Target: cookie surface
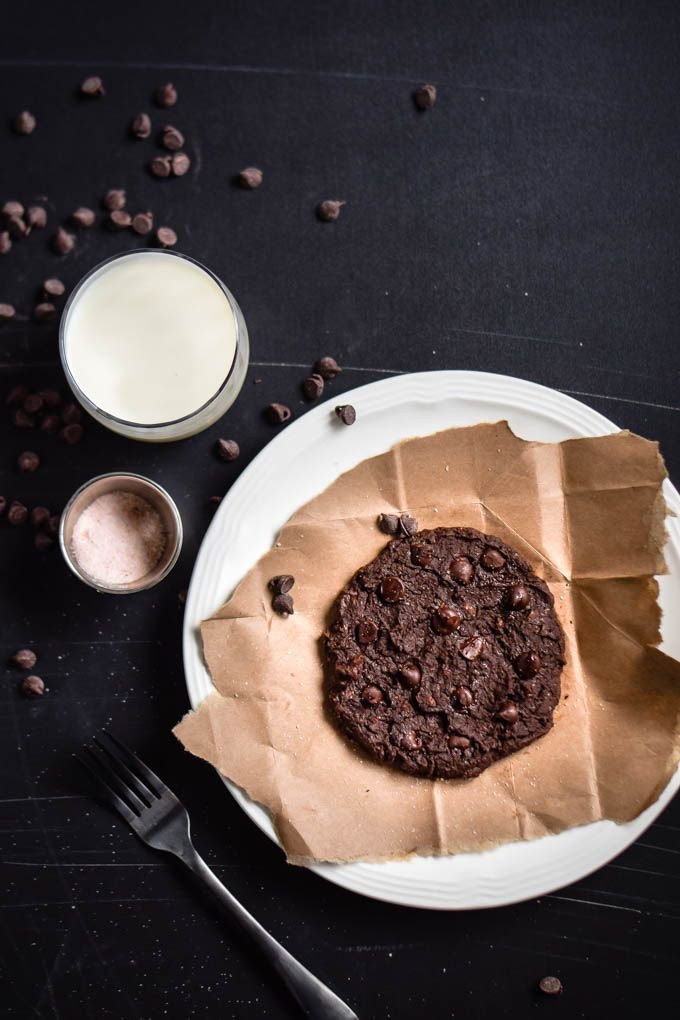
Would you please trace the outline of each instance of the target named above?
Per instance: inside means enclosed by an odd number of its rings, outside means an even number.
[[[560,676],[564,661],[564,638],[550,590],[516,551],[496,538],[468,528],[439,528],[392,540],[373,561],[357,572],[338,598],[325,644],[328,705],[341,730],[374,758],[419,776],[468,779],[549,731],[560,694]]]

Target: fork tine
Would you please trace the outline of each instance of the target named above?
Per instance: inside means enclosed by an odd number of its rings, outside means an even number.
[[[128,758],[129,762],[133,763],[143,782],[156,797],[160,797],[163,794],[175,796],[163,781],[147,766],[141,760],[138,756],[112,733],[107,730],[102,730],[103,734]]]
[[[89,774],[99,789],[103,791],[107,800],[119,813],[128,823],[132,825],[136,821],[138,817],[120,797],[114,792],[109,784],[104,777],[99,768],[94,768],[83,755],[76,756],[79,763]],[[92,759],[98,762],[98,760],[89,747],[85,747],[83,752],[90,755]]]
[[[94,737],[94,742],[100,750],[98,754],[92,747],[88,748],[90,755],[104,775],[109,786],[123,799],[128,802],[135,813],[140,816],[148,806],[131,785],[125,781],[125,777],[120,774],[110,763],[102,745]]]
[[[150,792],[147,788],[128,766],[115,749],[102,742],[99,738],[95,736],[94,742],[102,753],[108,766],[117,776],[136,796],[142,802],[144,807],[149,807],[157,798],[154,792]]]

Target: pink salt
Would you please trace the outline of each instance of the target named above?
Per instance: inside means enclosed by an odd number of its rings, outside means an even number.
[[[135,494],[121,490],[109,492],[94,499],[78,517],[73,530],[71,551],[80,568],[92,578],[108,586],[126,585],[138,581],[156,566],[165,548],[166,536],[160,515],[148,501]]]

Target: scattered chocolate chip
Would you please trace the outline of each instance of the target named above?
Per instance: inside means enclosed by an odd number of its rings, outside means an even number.
[[[61,514],[55,514],[50,516],[49,521],[45,527],[45,531],[54,538],[58,534],[61,520]]]
[[[471,742],[470,739],[464,736],[452,734],[448,738],[448,745],[453,748],[463,750],[468,748]]]
[[[563,989],[563,985],[559,978],[552,976],[544,976],[539,982],[539,987],[540,991],[547,995],[553,996],[562,993]]]
[[[173,247],[177,242],[177,233],[171,228],[163,226],[156,231],[156,239],[159,246],[163,248]]]
[[[33,473],[40,467],[40,458],[34,451],[24,451],[17,457],[17,465],[20,471],[24,473]]]
[[[505,602],[509,609],[514,610],[521,610],[529,608],[531,599],[529,590],[525,585],[517,583],[508,588],[505,594]]]
[[[223,497],[218,495],[214,495],[207,498],[208,505],[213,512],[214,512],[222,501]]]
[[[7,219],[14,217],[24,217],[24,206],[19,201],[13,200],[8,200],[2,207],[2,212]]]
[[[50,302],[41,302],[35,306],[33,315],[35,320],[39,322],[46,322],[53,321],[58,318],[58,311],[54,304]]]
[[[435,85],[431,84],[423,84],[414,91],[413,96],[415,104],[419,110],[430,110],[434,105],[437,98],[437,90]]]
[[[455,607],[442,603],[434,612],[431,619],[432,625],[434,630],[441,634],[453,633],[460,625],[462,621],[462,616]]]
[[[31,698],[37,698],[43,696],[46,689],[43,679],[36,675],[29,675],[22,680],[20,686],[21,693],[26,697]]]
[[[30,392],[27,386],[23,384],[16,384],[10,391],[6,399],[7,406],[12,407],[17,407],[22,406],[24,401]]]
[[[157,89],[155,95],[155,100],[158,106],[162,108],[170,108],[176,104],[178,96],[177,91],[172,83],[167,83]]]
[[[181,149],[184,144],[184,136],[178,129],[171,125],[166,125],[163,130],[161,139],[161,143],[163,147],[171,151],[176,151]]]
[[[505,566],[505,557],[496,549],[491,547],[487,547],[481,556],[480,561],[483,567],[490,571],[497,571],[501,569]]]
[[[171,156],[155,156],[149,164],[149,169],[152,175],[158,178],[168,178],[172,172],[172,165]]]
[[[90,76],[83,80],[80,87],[80,92],[83,96],[92,97],[102,96],[105,95],[105,89],[102,80],[99,76]]]
[[[259,168],[253,167],[246,167],[239,173],[238,177],[239,183],[242,188],[252,190],[257,188],[263,183],[263,172]]]
[[[399,523],[401,532],[407,537],[412,537],[418,530],[418,520],[406,513],[400,514]]]
[[[323,394],[324,388],[324,379],[318,374],[314,373],[306,378],[303,382],[302,386],[304,395],[310,401],[317,399]]]
[[[380,704],[384,701],[384,696],[380,688],[374,685],[366,686],[361,693],[361,699],[364,704],[368,706],[374,706]]]
[[[61,413],[61,419],[64,425],[76,424],[80,424],[82,420],[82,410],[74,403],[70,403],[65,405]]]
[[[449,569],[452,578],[460,584],[465,585],[470,583],[474,576],[474,568],[470,560],[467,557],[461,556],[455,558],[451,563]]]
[[[50,535],[45,532],[40,532],[34,536],[34,547],[39,551],[44,551],[50,548],[54,545],[54,540]]]
[[[274,424],[281,424],[286,422],[292,417],[292,413],[289,407],[280,403],[271,403],[267,409],[267,416],[270,422]]]
[[[456,696],[461,707],[469,707],[473,701],[473,696],[471,692],[467,687],[459,686],[456,690]]]
[[[339,374],[342,370],[333,357],[329,356],[324,356],[316,361],[313,371],[327,381],[332,379]]]
[[[7,254],[11,250],[12,246],[12,242],[8,231],[0,231],[0,254]]]
[[[28,670],[33,669],[37,662],[37,654],[31,649],[23,648],[25,649],[19,649],[12,657],[12,661],[19,669]]]
[[[380,530],[384,533],[390,535],[396,535],[399,530],[399,517],[394,514],[390,514],[380,513],[377,519],[377,523]]]
[[[25,429],[34,428],[36,424],[36,420],[34,416],[25,412],[22,407],[15,411],[14,418],[14,425],[18,428]]]
[[[538,673],[541,667],[541,660],[537,653],[533,652],[525,652],[518,657],[515,663],[516,669],[520,676],[526,679],[530,679]]]
[[[43,281],[42,288],[45,296],[52,298],[61,297],[65,291],[65,287],[62,281],[57,278],[50,278]]]
[[[38,393],[29,393],[25,398],[22,405],[23,410],[28,414],[32,415],[41,411],[44,403],[42,396]]]
[[[433,551],[431,546],[424,543],[419,543],[411,546],[411,562],[419,566],[427,566],[432,563],[433,555]]]
[[[219,438],[215,444],[215,451],[217,455],[221,460],[229,462],[236,460],[240,454],[240,447],[235,440]]]
[[[405,750],[410,751],[418,750],[422,746],[422,742],[415,732],[411,731],[406,731],[402,736],[400,742],[401,747]]]
[[[5,497],[4,496],[0,496],[0,515],[1,517],[4,513],[6,509],[7,505],[7,501]]]
[[[507,702],[498,713],[499,717],[512,724],[516,722],[519,717],[519,713],[517,705],[512,702]]]
[[[461,645],[459,649],[462,656],[466,659],[472,661],[478,658],[484,649],[485,642],[481,636],[475,636],[470,638]]]
[[[110,212],[125,208],[127,199],[126,192],[124,189],[109,189],[105,194],[102,201],[104,208]]]
[[[152,129],[150,117],[146,113],[142,112],[137,115],[131,122],[130,127],[130,133],[135,137],[139,139],[145,139],[149,137]]]
[[[356,420],[356,410],[352,405],[346,404],[348,405],[337,405],[334,412],[342,423],[348,426],[354,424]]]
[[[54,414],[47,414],[42,420],[40,426],[41,431],[43,431],[48,434],[55,434],[61,429],[61,421],[58,415]]]
[[[28,508],[18,501],[13,501],[10,506],[7,515],[8,523],[13,526],[20,526],[25,524],[28,518]]]
[[[20,239],[28,235],[29,229],[22,217],[14,215],[9,217],[8,220],[7,225],[10,236],[16,239]]]
[[[81,441],[83,434],[83,427],[79,424],[76,423],[65,426],[62,430],[60,434],[64,442],[68,445],[75,445]]]
[[[399,675],[404,682],[412,689],[417,689],[420,685],[422,676],[422,672],[419,666],[414,663],[408,663],[399,668]]]
[[[123,209],[111,211],[107,219],[107,224],[109,228],[115,231],[127,229],[131,226],[132,218],[128,212]]]
[[[14,306],[8,303],[0,303],[0,321],[8,321],[15,317],[15,310]]]
[[[76,226],[80,228],[88,228],[94,225],[96,217],[94,211],[86,207],[78,207],[71,215],[71,222]]]
[[[370,620],[366,620],[358,623],[356,629],[356,634],[357,642],[362,645],[369,644],[375,641],[378,636],[378,628],[374,621]]]
[[[45,227],[47,222],[47,212],[42,206],[30,206],[27,212],[26,219],[28,226],[32,229],[41,229]]]
[[[329,222],[337,220],[340,214],[342,208],[346,203],[346,201],[333,199],[327,199],[318,204],[316,211],[318,219],[324,222]]]
[[[35,528],[41,528],[46,526],[49,522],[51,516],[49,509],[43,506],[35,506],[30,513],[30,523]]]
[[[133,216],[131,224],[133,231],[140,236],[148,235],[153,229],[153,216],[152,212],[148,211],[147,212],[139,213]]]
[[[71,252],[75,245],[75,239],[74,235],[65,230],[63,227],[59,227],[53,236],[51,241],[53,250],[58,254],[65,255]]]
[[[380,594],[384,602],[392,604],[397,603],[403,600],[405,593],[404,583],[397,577],[389,575],[382,579],[380,586]]]
[[[281,575],[276,575],[268,580],[268,588],[275,594],[287,594],[293,587],[295,583],[293,575],[283,574]]]
[[[22,135],[29,135],[34,131],[37,123],[35,116],[28,111],[23,111],[14,118],[13,126],[16,133]]]
[[[294,605],[293,598],[288,594],[276,594],[272,600],[272,607],[274,611],[282,615],[290,615],[294,613]]]
[[[57,390],[51,389],[46,389],[39,391],[39,395],[43,401],[43,405],[48,408],[53,409],[57,407],[61,404],[61,395]]]
[[[177,595],[177,601],[180,608],[185,606],[187,595],[187,589],[181,589]]]
[[[184,176],[189,170],[191,166],[191,161],[188,155],[183,152],[177,152],[172,156],[171,161],[172,172],[174,176]]]

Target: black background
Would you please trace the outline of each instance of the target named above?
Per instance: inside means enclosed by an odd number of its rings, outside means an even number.
[[[287,947],[346,998],[362,1018],[559,1016],[654,1015],[675,989],[680,940],[680,808],[676,800],[634,846],[602,870],[569,888],[518,906],[479,912],[440,913],[400,908],[360,898],[284,862],[281,852],[249,822],[208,767],[186,756],[169,732],[187,707],[180,650],[181,610],[177,605],[209,518],[206,497],[224,492],[274,433],[260,412],[273,399],[305,412],[298,385],[313,360],[328,352],[346,366],[331,395],[395,372],[470,367],[525,377],[575,395],[624,427],[660,441],[672,478],[680,478],[678,126],[680,11],[673,3],[197,2],[189,4],[5,4],[0,42],[0,200],[47,198],[52,230],[78,204],[96,206],[107,187],[126,187],[133,210],[150,208],[179,233],[179,248],[212,267],[238,296],[251,331],[252,365],[241,397],[224,422],[185,442],[159,448],[126,441],[89,422],[82,445],[70,450],[53,437],[15,431],[5,410],[0,425],[0,493],[59,510],[80,482],[118,467],[146,473],[171,489],[187,528],[183,555],[171,577],[154,591],[127,599],[100,597],[70,576],[56,551],[36,553],[30,532],[0,522],[1,654],[6,660],[18,646],[35,646],[50,693],[36,703],[18,696],[16,670],[4,669],[0,718],[3,1009],[10,1017],[295,1017],[298,1011],[266,970],[171,861],[142,846],[113,815],[93,801],[72,757],[88,736],[108,724],[154,765],[189,807],[197,846],[224,882]],[[57,274],[71,287],[97,260],[143,242],[96,228],[82,234],[74,254],[59,260],[38,231],[0,259],[0,299],[15,303],[21,315],[0,329],[0,383],[5,394],[15,382],[63,387],[55,328],[29,321],[39,282]],[[127,121],[141,109],[184,130],[194,167],[182,180],[153,181],[143,168],[157,146],[127,137]],[[233,465],[220,464],[209,452],[218,434],[238,438],[243,456]],[[232,176],[249,163],[263,167],[266,183],[254,194],[233,187]],[[418,114],[409,94],[427,79],[440,86],[435,110]],[[150,94],[164,81],[174,81],[181,98],[170,114],[154,109]],[[325,196],[348,200],[337,224],[318,223],[313,208]],[[25,107],[37,114],[38,130],[26,139],[11,134],[9,118]],[[77,99],[78,81],[92,72],[105,77],[105,99]],[[37,449],[45,463],[35,476],[20,476],[14,462],[21,449]],[[566,989],[557,1001],[539,996],[535,983],[544,973],[558,973]]]

